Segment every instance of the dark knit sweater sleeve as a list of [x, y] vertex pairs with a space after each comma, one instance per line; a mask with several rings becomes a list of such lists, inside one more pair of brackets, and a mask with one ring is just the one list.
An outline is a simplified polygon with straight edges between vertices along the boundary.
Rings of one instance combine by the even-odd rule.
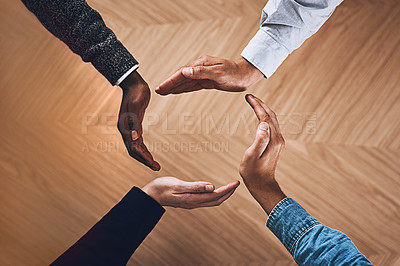
[[90, 62], [112, 85], [116, 85], [117, 80], [138, 63], [129, 52], [116, 37], [114, 33], [106, 26], [100, 14], [89, 6], [84, 0], [21, 0], [25, 5], [39, 20], [47, 30], [66, 44], [75, 53], [81, 56], [82, 60], [86, 62]]

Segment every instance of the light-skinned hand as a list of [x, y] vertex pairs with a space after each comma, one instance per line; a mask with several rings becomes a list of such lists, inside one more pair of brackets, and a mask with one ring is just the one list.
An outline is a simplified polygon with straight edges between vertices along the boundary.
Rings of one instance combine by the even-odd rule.
[[208, 56], [203, 56], [192, 63], [180, 69], [156, 88], [156, 92], [161, 95], [186, 93], [203, 89], [215, 89], [224, 91], [239, 92], [244, 91], [249, 87], [263, 78], [263, 74], [255, 67], [243, 58], [235, 61]]
[[129, 155], [150, 168], [156, 171], [160, 170], [160, 166], [154, 159], [143, 142], [142, 131], [142, 123], [145, 112], [150, 100], [150, 88], [137, 71], [135, 71], [127, 77], [120, 85], [123, 90], [123, 96], [121, 104], [118, 122], [118, 129], [121, 134]]
[[239, 172], [246, 186], [252, 195], [260, 204], [268, 215], [277, 203], [286, 197], [280, 188], [275, 178], [275, 172], [280, 154], [284, 147], [285, 142], [281, 132], [277, 118], [273, 111], [259, 99], [252, 95], [246, 95], [246, 100], [254, 110], [255, 113], [260, 122], [257, 131], [255, 139], [252, 145], [248, 148], [243, 157], [240, 166]]
[[221, 204], [231, 196], [240, 183], [239, 181], [234, 181], [226, 185], [216, 189], [212, 183], [206, 182], [188, 182], [180, 180], [174, 177], [159, 177], [147, 184], [142, 190], [158, 202], [161, 206], [169, 206], [177, 208], [191, 209], [203, 207], [211, 207], [218, 206]]

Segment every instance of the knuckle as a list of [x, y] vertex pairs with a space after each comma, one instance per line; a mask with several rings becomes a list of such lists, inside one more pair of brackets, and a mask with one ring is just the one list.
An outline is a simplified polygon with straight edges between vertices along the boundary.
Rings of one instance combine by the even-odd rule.
[[123, 131], [123, 129], [120, 122], [117, 123], [117, 128], [120, 133], [124, 132]]
[[261, 119], [263, 122], [271, 120], [270, 119], [270, 115], [268, 113], [264, 113], [261, 115]]
[[[213, 71], [214, 74], [218, 76], [221, 76], [225, 73], [224, 72], [222, 68], [218, 67], [216, 67]], [[221, 77], [221, 81], [222, 80], [224, 79]]]
[[194, 207], [190, 205], [186, 205], [188, 204], [184, 205], [183, 209], [184, 208], [189, 210], [194, 209]]
[[283, 137], [281, 135], [277, 137], [277, 140], [275, 145], [278, 150], [282, 150], [283, 149], [285, 145], [285, 141]]
[[243, 160], [239, 167], [239, 173], [242, 178], [244, 178], [248, 175], [249, 171], [249, 169], [251, 169], [253, 165], [251, 162], [244, 160]]
[[248, 149], [248, 151], [247, 149], [244, 155], [245, 158], [248, 159], [252, 158], [253, 156], [253, 150], [252, 149]]
[[255, 157], [255, 153], [252, 145], [249, 149], [247, 149], [243, 156], [243, 162], [251, 160]]
[[128, 149], [128, 154], [132, 157], [136, 156], [136, 154], [133, 149], [132, 145], [130, 143], [126, 143], [127, 151]]
[[241, 178], [245, 178], [246, 174], [245, 174], [244, 170], [239, 170], [239, 175], [240, 173]]
[[179, 184], [175, 184], [171, 187], [173, 191], [180, 191], [181, 187]]
[[245, 170], [244, 166], [240, 165], [239, 169], [239, 173], [242, 178], [245, 174]]
[[278, 118], [277, 117], [274, 111], [270, 110], [270, 116], [274, 119]]
[[280, 140], [279, 143], [280, 143], [280, 147], [283, 148], [284, 148], [285, 144], [285, 141], [283, 137], [281, 135], [279, 139]]
[[284, 146], [285, 146], [285, 139], [281, 136], [283, 135], [279, 135], [278, 137], [278, 141], [279, 145]]
[[193, 205], [194, 203], [193, 199], [189, 197], [185, 197], [187, 198], [184, 200], [185, 205], [189, 207]]
[[203, 61], [208, 61], [210, 57], [209, 55], [203, 55], [199, 58]]
[[194, 187], [194, 191], [198, 192], [203, 190], [203, 186], [201, 185], [197, 185]]

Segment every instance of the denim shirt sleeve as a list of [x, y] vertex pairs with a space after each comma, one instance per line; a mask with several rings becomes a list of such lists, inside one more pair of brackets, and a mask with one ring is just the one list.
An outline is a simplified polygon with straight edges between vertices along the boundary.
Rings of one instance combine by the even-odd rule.
[[282, 243], [290, 253], [298, 265], [372, 265], [363, 254], [360, 253], [349, 237], [339, 231], [324, 226], [308, 213], [304, 208], [291, 198], [286, 198], [277, 204], [269, 216], [266, 225]]
[[304, 41], [318, 31], [321, 26], [326, 22], [336, 8], [343, 0], [269, 0], [262, 12], [260, 28], [256, 35], [254, 36], [242, 53], [242, 57], [260, 70], [267, 78], [271, 76], [290, 53], [302, 45]]

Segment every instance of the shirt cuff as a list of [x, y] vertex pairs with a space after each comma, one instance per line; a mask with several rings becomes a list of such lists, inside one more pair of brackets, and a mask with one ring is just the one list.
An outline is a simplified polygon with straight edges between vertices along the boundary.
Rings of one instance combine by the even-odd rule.
[[283, 62], [287, 57], [290, 53], [286, 47], [279, 43], [272, 37], [266, 32], [260, 29], [252, 39], [243, 51], [241, 55], [244, 58], [257, 68], [263, 73], [266, 78], [269, 78]]
[[137, 64], [131, 68], [123, 75], [119, 78], [115, 84], [115, 86], [119, 86], [124, 80], [127, 76], [128, 76], [133, 72], [138, 69], [139, 65]]
[[278, 203], [274, 208], [268, 217], [266, 225], [282, 243], [291, 254], [293, 255], [295, 245], [310, 229], [320, 224], [317, 220], [313, 217], [299, 204], [291, 198], [285, 198]]

